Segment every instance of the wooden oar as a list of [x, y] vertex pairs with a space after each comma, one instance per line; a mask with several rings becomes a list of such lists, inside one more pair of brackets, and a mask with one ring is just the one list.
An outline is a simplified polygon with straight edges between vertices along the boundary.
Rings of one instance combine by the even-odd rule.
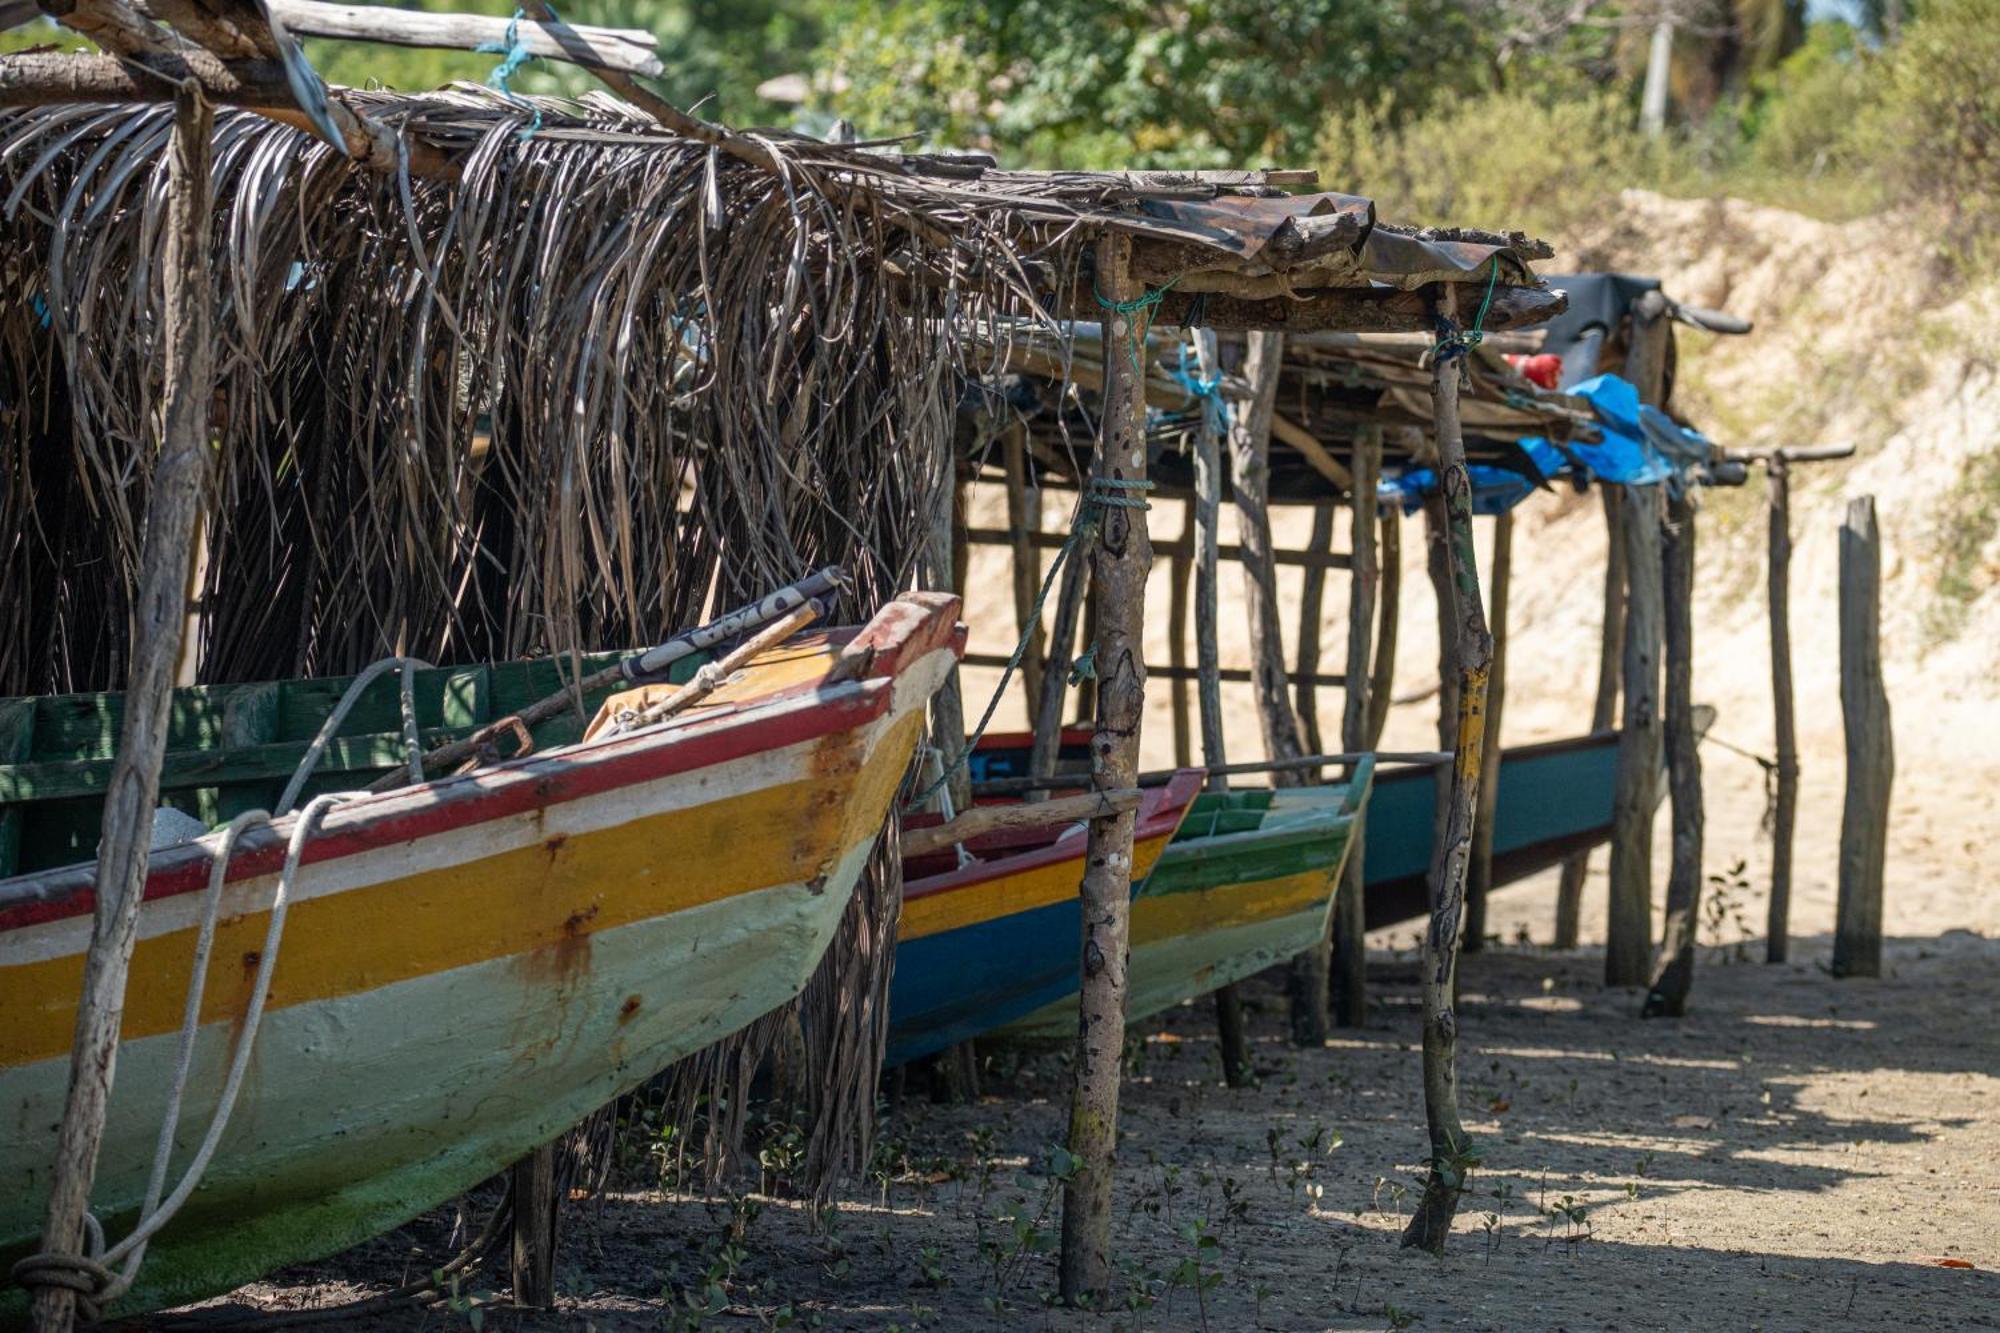
[[905, 856], [915, 856], [967, 841], [985, 834], [1009, 829], [1036, 828], [1121, 814], [1137, 808], [1144, 794], [1135, 787], [1090, 793], [1030, 804], [975, 807], [947, 823], [904, 831], [901, 846]]

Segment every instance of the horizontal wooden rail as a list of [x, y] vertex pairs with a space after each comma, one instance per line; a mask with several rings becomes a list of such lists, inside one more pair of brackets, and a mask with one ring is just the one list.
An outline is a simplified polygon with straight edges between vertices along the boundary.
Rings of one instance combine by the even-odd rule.
[[[1317, 553], [1304, 551], [1277, 550], [1273, 557], [1277, 564], [1285, 566], [1344, 570], [1351, 568], [1351, 554], [1344, 552]], [[1178, 539], [1155, 541], [1153, 551], [1155, 560], [1179, 557], [1192, 559], [1193, 539], [1190, 534]], [[966, 539], [975, 544], [1012, 546], [1016, 535], [1004, 529], [990, 528], [967, 528]], [[1029, 543], [1040, 549], [1059, 549], [1066, 539], [1063, 534], [1035, 531], [1028, 534]], [[1219, 546], [1219, 557], [1224, 560], [1241, 561], [1241, 546], [1232, 544]]]
[[[1145, 668], [1149, 677], [1171, 681], [1200, 680], [1199, 668], [1194, 667], [1150, 664]], [[962, 666], [1004, 668], [1009, 660], [1005, 655], [967, 652], [962, 659]], [[1347, 678], [1341, 674], [1313, 673], [1311, 683], [1317, 687], [1344, 688]], [[1252, 678], [1250, 671], [1242, 668], [1222, 668], [1217, 677], [1225, 683], [1248, 683]], [[1294, 670], [1287, 672], [1286, 679], [1294, 684], [1304, 683], [1306, 677]]]
[[904, 830], [901, 842], [902, 855], [908, 857], [930, 852], [986, 834], [1008, 830], [1035, 829], [1124, 813], [1138, 808], [1143, 794], [1135, 788], [1096, 792], [1033, 804], [979, 807], [965, 812], [949, 823]]

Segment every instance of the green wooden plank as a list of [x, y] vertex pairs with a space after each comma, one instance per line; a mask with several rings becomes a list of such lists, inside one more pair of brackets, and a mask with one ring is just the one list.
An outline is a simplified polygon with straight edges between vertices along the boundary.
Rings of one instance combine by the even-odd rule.
[[[276, 741], [281, 684], [267, 681], [233, 691], [226, 703], [220, 739], [223, 753], [237, 752]], [[201, 815], [213, 825], [225, 823], [244, 811], [267, 809], [282, 791], [273, 778], [245, 779], [217, 783], [212, 812]]]
[[[33, 701], [24, 699], [0, 700], [0, 760], [17, 762], [28, 758], [32, 751], [36, 711]], [[18, 866], [25, 811], [18, 806], [0, 807], [0, 878], [12, 875]]]

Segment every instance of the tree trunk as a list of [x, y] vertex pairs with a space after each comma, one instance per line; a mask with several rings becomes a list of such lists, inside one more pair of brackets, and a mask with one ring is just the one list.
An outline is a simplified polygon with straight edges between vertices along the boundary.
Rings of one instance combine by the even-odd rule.
[[1696, 551], [1696, 512], [1686, 492], [1670, 500], [1663, 559], [1663, 598], [1665, 606], [1665, 736], [1672, 806], [1672, 860], [1668, 885], [1664, 935], [1651, 986], [1642, 1007], [1642, 1016], [1682, 1017], [1692, 982], [1703, 873], [1704, 817], [1700, 761], [1693, 719], [1692, 692], [1693, 649], [1691, 609]]
[[[170, 154], [169, 206], [163, 258], [165, 363], [162, 441], [150, 484], [134, 618], [132, 653], [119, 746], [104, 799], [91, 941], [81, 982], [67, 1095], [58, 1134], [42, 1243], [44, 1253], [83, 1254], [84, 1226], [114, 1073], [129, 967], [136, 937], [175, 672], [186, 614], [185, 581], [209, 466], [209, 414], [213, 365], [209, 174], [212, 112], [197, 90], [189, 84], [177, 92]], [[35, 1286], [31, 1318], [40, 1333], [68, 1333], [76, 1316], [76, 1292], [64, 1286]]]
[[[1591, 722], [1591, 731], [1600, 733], [1613, 727], [1616, 723], [1624, 636], [1626, 586], [1624, 542], [1621, 525], [1623, 487], [1600, 483], [1598, 489], [1606, 522], [1608, 542], [1604, 585], [1599, 672]], [[1582, 895], [1590, 854], [1586, 849], [1563, 863], [1558, 890], [1554, 946], [1565, 949], [1578, 947]]]
[[1432, 365], [1440, 495], [1445, 508], [1453, 608], [1458, 713], [1449, 815], [1433, 850], [1430, 871], [1431, 914], [1425, 936], [1421, 973], [1424, 1005], [1423, 1070], [1430, 1159], [1423, 1195], [1403, 1235], [1402, 1244], [1441, 1254], [1473, 1162], [1470, 1140], [1460, 1124], [1457, 1107], [1455, 987], [1459, 937], [1485, 740], [1484, 704], [1493, 647], [1481, 600], [1472, 527], [1471, 490], [1458, 414], [1459, 361], [1441, 345]]
[[1500, 737], [1505, 688], [1513, 515], [1510, 510], [1495, 516], [1493, 535], [1491, 630], [1493, 649], [1486, 701], [1484, 754], [1468, 888], [1464, 950], [1474, 952], [1483, 949], [1487, 928], [1488, 897], [1492, 888], [1493, 831], [1502, 757]]
[[[1219, 689], [1219, 533], [1222, 460], [1215, 421], [1205, 411], [1195, 437], [1195, 491], [1193, 499], [1194, 562], [1196, 575], [1195, 614], [1199, 722], [1203, 765], [1213, 769], [1227, 764]], [[1253, 1079], [1241, 999], [1235, 984], [1227, 985], [1215, 991], [1219, 1051], [1226, 1085], [1233, 1088], [1249, 1087]], [[1214, 334], [1199, 330], [1196, 335], [1201, 374], [1206, 378], [1215, 374]], [[1206, 779], [1207, 791], [1227, 790], [1228, 778], [1219, 772]]]
[[1839, 849], [1837, 909], [1832, 971], [1837, 977], [1879, 976], [1881, 970], [1884, 875], [1894, 760], [1890, 712], [1882, 675], [1879, 633], [1880, 548], [1873, 496], [1851, 500], [1840, 534], [1840, 673], [1847, 770]]
[[1771, 883], [1767, 922], [1767, 963], [1783, 963], [1787, 959], [1793, 851], [1800, 770], [1796, 742], [1789, 620], [1789, 567], [1791, 550], [1788, 463], [1780, 451], [1768, 463], [1768, 589], [1776, 762]]
[[[1380, 427], [1366, 427], [1357, 434], [1353, 455], [1350, 598], [1341, 745], [1352, 753], [1371, 749], [1374, 742], [1370, 731], [1372, 667], [1370, 658], [1376, 596], [1381, 577], [1375, 542], [1377, 497], [1381, 460]], [[1337, 893], [1333, 915], [1333, 983], [1331, 1003], [1333, 1022], [1342, 1027], [1360, 1027], [1366, 1020], [1365, 873], [1366, 807], [1355, 822]]]
[[[1146, 347], [1130, 304], [1143, 293], [1129, 276], [1130, 238], [1110, 233], [1097, 243], [1097, 290], [1128, 309], [1105, 320], [1106, 377], [1099, 444], [1087, 496], [1101, 512], [1091, 555], [1100, 602], [1094, 649], [1099, 683], [1092, 753], [1093, 783], [1103, 790], [1135, 786], [1144, 701], [1143, 618], [1145, 588], [1152, 561], [1143, 499], [1147, 468], [1143, 361]], [[1065, 1304], [1101, 1303], [1110, 1287], [1109, 1247], [1118, 1101], [1126, 1001], [1134, 814], [1091, 820], [1082, 886], [1079, 1026], [1068, 1140], [1076, 1167], [1065, 1185], [1059, 1286]]]

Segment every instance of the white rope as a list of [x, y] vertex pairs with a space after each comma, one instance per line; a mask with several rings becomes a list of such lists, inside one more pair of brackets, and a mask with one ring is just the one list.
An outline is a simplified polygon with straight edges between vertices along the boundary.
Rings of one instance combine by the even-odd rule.
[[414, 672], [421, 669], [430, 669], [430, 664], [417, 659], [399, 656], [381, 659], [371, 664], [355, 677], [320, 729], [280, 798], [276, 813], [283, 815], [292, 809], [306, 781], [317, 765], [324, 751], [367, 686], [389, 669], [400, 668], [400, 696], [402, 727], [410, 780], [414, 786], [424, 781], [422, 750], [414, 704]]

